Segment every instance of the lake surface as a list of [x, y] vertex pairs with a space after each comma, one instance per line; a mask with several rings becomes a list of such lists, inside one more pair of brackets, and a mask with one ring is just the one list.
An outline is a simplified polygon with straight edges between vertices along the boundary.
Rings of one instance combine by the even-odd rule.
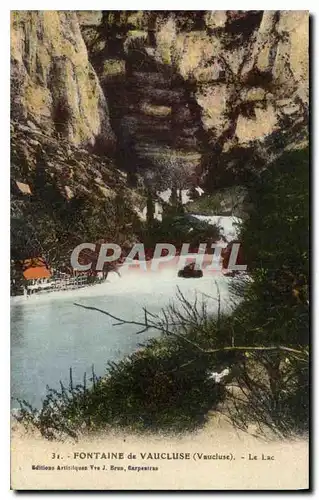
[[[189, 300], [193, 300], [197, 294], [199, 301], [208, 300], [203, 294], [217, 297], [216, 282], [219, 286], [224, 307], [229, 307], [229, 298], [228, 285], [230, 280], [217, 272], [215, 277], [205, 276], [200, 279], [185, 279], [177, 278], [174, 268], [151, 274], [147, 273], [129, 272], [120, 278], [116, 275], [110, 275], [108, 282], [74, 291], [53, 292], [43, 295], [34, 295], [29, 298], [21, 297], [13, 298], [11, 302], [11, 384], [12, 407], [18, 407], [15, 398], [25, 399], [38, 407], [46, 391], [46, 385], [57, 388], [60, 380], [67, 383], [69, 379], [69, 370], [72, 366], [74, 382], [81, 382], [85, 371], [89, 375], [92, 369], [92, 364], [97, 375], [102, 375], [105, 371], [108, 361], [116, 361], [131, 353], [150, 337], [160, 335], [155, 330], [137, 335], [138, 327], [131, 325], [113, 326], [114, 320], [98, 312], [77, 307], [74, 303], [101, 308], [118, 317], [130, 320], [143, 320], [143, 306], [153, 313], [159, 313], [161, 309], [176, 299], [177, 285]], [[209, 299], [209, 310], [217, 310], [216, 301]]]
[[[177, 263], [173, 261], [162, 270], [144, 272], [132, 269], [121, 269], [121, 278], [115, 273], [109, 273], [107, 282], [82, 289], [48, 293], [29, 297], [12, 297], [11, 302], [11, 385], [12, 407], [18, 407], [16, 398], [24, 399], [38, 407], [46, 393], [46, 386], [59, 387], [59, 380], [68, 383], [70, 367], [72, 370], [74, 383], [83, 382], [84, 372], [89, 377], [92, 372], [92, 364], [97, 375], [104, 375], [108, 361], [117, 361], [138, 349], [140, 344], [161, 333], [154, 330], [137, 335], [138, 327], [131, 325], [113, 326], [114, 320], [96, 311], [83, 309], [74, 305], [75, 302], [86, 306], [100, 308], [118, 317], [129, 320], [143, 321], [144, 317], [143, 306], [153, 313], [158, 313], [171, 302], [176, 300], [177, 286], [191, 303], [197, 294], [198, 301], [207, 300], [210, 313], [218, 310], [216, 283], [219, 287], [223, 310], [230, 309], [234, 303], [230, 300], [229, 287], [231, 279], [226, 277], [220, 272], [205, 272], [202, 279], [189, 279], [177, 278]], [[219, 224], [228, 241], [236, 235], [238, 220], [230, 217], [203, 217], [210, 223]]]

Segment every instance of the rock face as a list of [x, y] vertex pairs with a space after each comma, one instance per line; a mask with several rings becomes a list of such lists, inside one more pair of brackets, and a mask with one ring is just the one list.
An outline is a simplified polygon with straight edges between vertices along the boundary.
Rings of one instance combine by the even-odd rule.
[[50, 134], [57, 134], [73, 144], [88, 145], [101, 152], [110, 152], [116, 143], [115, 161], [131, 175], [142, 173], [146, 181], [164, 188], [173, 184], [197, 183], [205, 179], [210, 187], [241, 183], [253, 168], [260, 167], [288, 147], [297, 147], [307, 139], [308, 99], [308, 13], [304, 11], [90, 11], [73, 12], [52, 11], [21, 11], [12, 13], [11, 44], [12, 78], [12, 114], [15, 121], [30, 119]]
[[135, 237], [132, 224], [137, 217], [134, 210], [140, 208], [140, 200], [137, 192], [127, 187], [126, 174], [117, 169], [113, 158], [115, 137], [110, 124], [107, 101], [95, 71], [90, 62], [75, 12], [38, 11], [12, 12], [11, 25], [11, 196], [12, 257], [15, 261], [35, 255], [44, 255], [53, 266], [68, 265], [71, 251], [79, 242], [94, 241], [105, 238], [119, 242]]
[[[127, 187], [142, 175], [150, 193], [168, 188], [187, 189], [192, 185], [205, 184], [205, 193], [235, 185], [245, 185], [251, 173], [262, 170], [266, 164], [287, 149], [301, 147], [308, 139], [308, 13], [301, 11], [80, 11], [17, 11], [11, 15], [11, 81], [13, 210], [17, 224], [24, 230], [23, 220], [28, 216], [32, 219], [29, 234], [33, 235], [35, 205], [39, 207], [44, 237], [46, 237], [46, 222], [54, 224], [55, 212], [45, 200], [48, 190], [56, 195], [55, 206], [62, 206], [59, 223], [54, 226], [65, 243], [70, 238], [64, 222], [69, 220], [71, 207], [74, 215], [78, 215], [77, 203], [82, 207], [82, 237], [87, 239], [91, 226], [101, 225], [94, 234], [104, 237], [104, 226], [109, 226], [109, 235], [118, 230], [116, 210], [122, 211], [122, 197], [128, 204], [121, 228], [121, 237], [125, 238], [126, 225], [135, 223], [133, 208], [140, 208], [138, 191]], [[109, 212], [117, 204], [114, 215], [105, 220], [105, 203]]]
[[87, 50], [79, 26], [76, 12], [40, 11], [18, 11], [11, 14], [11, 45], [12, 117], [17, 120], [31, 119], [49, 134], [56, 133], [74, 144], [97, 146], [104, 151], [110, 151], [114, 143], [114, 135], [110, 126], [107, 103], [96, 74], [88, 59]]
[[[103, 159], [99, 156], [93, 154], [84, 148], [80, 148], [66, 140], [49, 136], [30, 121], [25, 125], [12, 121], [11, 126], [11, 176], [13, 181], [22, 181], [30, 187], [31, 195], [41, 196], [41, 189], [46, 187], [45, 184], [51, 184], [65, 201], [76, 198], [98, 203], [113, 200], [120, 191], [129, 201], [133, 200], [134, 194], [132, 190], [127, 187], [126, 174], [116, 168], [112, 159], [105, 156]], [[41, 179], [46, 181], [41, 183]]]
[[11, 257], [18, 264], [19, 260], [42, 255], [54, 268], [69, 267], [71, 252], [79, 243], [105, 241], [120, 243], [134, 242], [136, 238], [135, 229], [140, 224], [136, 212], [142, 208], [145, 202], [142, 196], [127, 185], [127, 175], [116, 168], [111, 158], [97, 156], [87, 150], [71, 143], [67, 140], [49, 135], [30, 121], [25, 125], [12, 120], [11, 127]]
[[81, 20], [83, 33], [89, 48], [89, 54], [108, 97], [113, 127], [117, 136], [122, 164], [130, 171], [136, 169], [165, 181], [175, 164], [179, 174], [192, 180], [204, 176], [211, 187], [241, 182], [251, 169], [259, 168], [282, 152], [284, 148], [299, 147], [307, 138], [308, 102], [308, 13], [304, 11], [277, 11], [137, 12], [107, 13], [90, 22], [88, 14]]

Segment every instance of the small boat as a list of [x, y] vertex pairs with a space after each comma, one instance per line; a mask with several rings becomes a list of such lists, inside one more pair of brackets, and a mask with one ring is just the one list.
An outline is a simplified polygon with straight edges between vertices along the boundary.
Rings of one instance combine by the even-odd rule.
[[204, 275], [203, 274], [202, 270], [198, 269], [199, 270], [195, 269], [195, 263], [191, 263], [186, 266], [178, 272], [178, 277], [187, 278], [200, 278]]

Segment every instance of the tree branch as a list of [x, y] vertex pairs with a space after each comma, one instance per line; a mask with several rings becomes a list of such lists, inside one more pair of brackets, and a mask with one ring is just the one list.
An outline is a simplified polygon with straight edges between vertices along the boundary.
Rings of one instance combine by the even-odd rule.
[[[144, 322], [131, 321], [119, 318], [101, 309], [95, 307], [82, 305], [83, 304], [74, 303], [74, 305], [90, 310], [94, 310], [103, 314], [117, 321], [113, 326], [117, 326], [126, 324], [131, 325], [135, 325], [143, 328], [135, 333], [140, 334], [152, 328], [165, 333], [167, 335], [172, 335], [186, 343], [190, 344], [203, 354], [216, 354], [224, 352], [276, 352], [280, 351], [298, 355], [304, 355], [308, 356], [308, 353], [301, 350], [285, 346], [233, 346], [211, 349], [203, 349], [200, 345], [177, 333], [168, 329], [168, 324], [166, 321], [166, 329], [161, 323], [157, 323], [148, 319], [148, 311], [144, 309], [145, 318]], [[302, 361], [307, 361], [307, 359], [302, 359], [298, 358]]]

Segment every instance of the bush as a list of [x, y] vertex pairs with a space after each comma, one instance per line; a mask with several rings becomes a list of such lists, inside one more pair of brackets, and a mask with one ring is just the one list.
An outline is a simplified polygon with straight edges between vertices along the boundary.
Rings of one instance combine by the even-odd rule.
[[242, 229], [243, 250], [246, 257], [253, 280], [243, 293], [244, 299], [233, 315], [235, 336], [236, 343], [255, 346], [281, 345], [300, 351], [300, 355], [291, 357], [284, 352], [266, 353], [256, 353], [240, 367], [237, 384], [241, 389], [240, 399], [230, 413], [233, 422], [242, 428], [252, 421], [260, 423], [279, 435], [288, 435], [307, 432], [309, 421], [309, 305], [308, 297], [309, 231], [309, 150], [295, 151], [285, 154], [265, 171], [254, 183], [250, 194], [254, 205], [254, 209]]
[[[217, 323], [209, 317], [203, 304], [190, 305], [181, 294], [180, 301], [188, 310], [185, 314], [172, 307], [163, 315], [171, 321], [183, 325], [172, 329], [178, 333], [178, 337], [171, 335], [164, 335], [158, 339], [151, 339], [139, 350], [118, 363], [109, 363], [106, 376], [98, 377], [93, 373], [87, 386], [85, 375], [83, 384], [73, 386], [71, 370], [69, 388], [60, 383], [60, 390], [48, 388], [47, 395], [39, 412], [25, 401], [20, 401], [20, 412], [17, 418], [27, 426], [36, 427], [46, 439], [78, 438], [83, 432], [92, 432], [104, 429], [125, 428], [135, 432], [144, 431], [160, 431], [166, 433], [177, 433], [192, 430], [204, 424], [209, 410], [216, 408], [225, 396], [225, 388], [209, 377], [210, 372], [220, 370], [225, 366], [226, 360], [225, 356], [210, 356], [193, 346], [200, 345], [203, 350], [207, 345], [211, 345]], [[165, 332], [165, 320], [158, 320], [159, 329]]]
[[295, 346], [309, 344], [309, 315], [308, 292], [309, 258], [309, 154], [308, 150], [287, 153], [273, 165], [255, 182], [252, 196], [255, 209], [244, 225], [242, 233], [243, 251], [249, 265], [250, 274], [253, 278], [253, 283], [247, 292], [245, 307], [254, 323], [262, 326], [263, 338], [258, 332], [258, 341], [276, 341]]

